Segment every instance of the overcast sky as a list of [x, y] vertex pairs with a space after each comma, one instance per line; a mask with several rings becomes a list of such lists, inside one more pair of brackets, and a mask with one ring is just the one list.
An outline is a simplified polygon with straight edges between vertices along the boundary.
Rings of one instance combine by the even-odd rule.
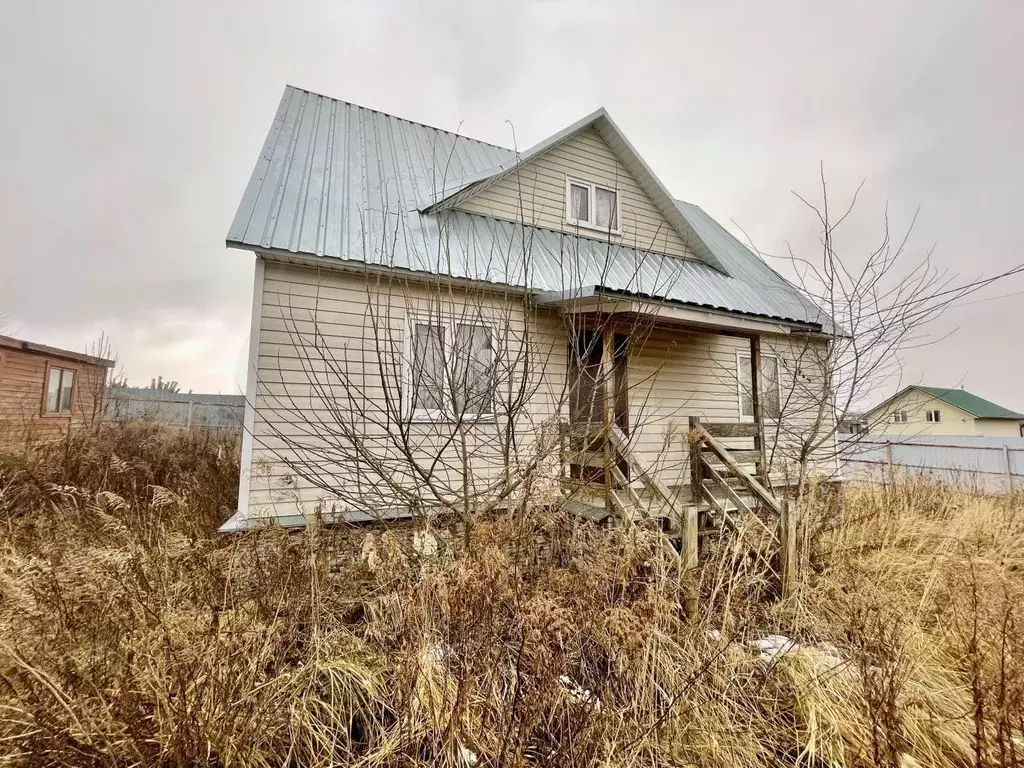
[[[673, 193], [702, 207], [768, 252], [813, 245], [817, 224], [791, 193], [816, 194], [819, 161], [824, 162], [833, 197], [844, 197], [866, 178], [861, 204], [843, 245], [852, 254], [877, 239], [886, 200], [896, 229], [921, 208], [912, 247], [920, 254], [934, 245], [937, 264], [965, 275], [998, 272], [1024, 260], [1017, 227], [1024, 198], [1024, 5], [1019, 2], [667, 2], [338, 2], [8, 2], [0, 35], [0, 144], [6, 152], [0, 177], [0, 308], [9, 334], [80, 351], [103, 330], [111, 336], [131, 384], [159, 375], [180, 381], [184, 390], [237, 392], [244, 377], [253, 272], [253, 255], [224, 247], [224, 237], [287, 83], [499, 144], [527, 147], [603, 104]], [[1024, 411], [1024, 278], [988, 290], [991, 299], [954, 310], [931, 330], [939, 343], [908, 356], [904, 381], [959, 386]]]

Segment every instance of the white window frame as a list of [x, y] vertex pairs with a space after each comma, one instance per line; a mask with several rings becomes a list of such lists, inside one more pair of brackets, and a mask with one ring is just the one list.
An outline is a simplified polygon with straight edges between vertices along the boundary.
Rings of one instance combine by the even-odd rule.
[[[413, 409], [413, 380], [415, 325], [430, 325], [444, 328], [444, 358], [448, 362], [455, 343], [456, 327], [462, 325], [488, 328], [491, 335], [491, 361], [492, 371], [495, 364], [495, 349], [497, 342], [496, 326], [493, 322], [480, 318], [463, 318], [455, 316], [436, 316], [412, 314], [408, 316], [406, 327], [404, 351], [405, 357], [403, 368], [403, 398], [406, 417], [410, 422], [421, 423], [455, 422], [457, 416], [449, 410], [450, 395], [447, 391], [448, 383], [445, 381], [442, 396], [443, 409]], [[462, 422], [496, 420], [496, 411], [495, 402], [497, 395], [496, 385], [491, 402], [491, 412], [476, 414], [463, 414]]]
[[[622, 229], [621, 198], [621, 190], [600, 184], [566, 176], [565, 185], [565, 223], [570, 225], [593, 230], [607, 234], [621, 235]], [[618, 227], [611, 229], [596, 224], [596, 193], [598, 189], [613, 193], [615, 197], [615, 203], [616, 209], [615, 218]], [[576, 219], [571, 216], [571, 185], [589, 188], [588, 198], [589, 202], [588, 208], [589, 220]]]
[[904, 424], [908, 423], [908, 418], [906, 409], [899, 409], [892, 412], [892, 423], [897, 424]]
[[[743, 403], [743, 387], [742, 372], [745, 359], [747, 369], [751, 366], [751, 355], [740, 350], [736, 350], [736, 391], [738, 412], [742, 423], [754, 423], [754, 415], [745, 416], [742, 409]], [[762, 354], [760, 359], [773, 359], [776, 364], [776, 386], [780, 408], [780, 417], [782, 404], [781, 390], [782, 367], [780, 358], [776, 355], [768, 355]], [[778, 423], [779, 419], [765, 415], [762, 402], [762, 413], [765, 422]], [[759, 374], [759, 385], [763, 377]], [[759, 393], [763, 394], [763, 387]]]
[[926, 422], [931, 423], [941, 423], [941, 411], [938, 409], [930, 409], [925, 411], [925, 418]]

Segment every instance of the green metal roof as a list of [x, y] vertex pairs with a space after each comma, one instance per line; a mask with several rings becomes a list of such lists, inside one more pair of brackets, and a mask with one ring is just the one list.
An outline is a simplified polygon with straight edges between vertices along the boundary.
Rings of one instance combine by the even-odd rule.
[[962, 389], [921, 386], [914, 387], [937, 399], [947, 403], [977, 418], [988, 419], [1001, 419], [1024, 420], [1024, 415], [1007, 409]]

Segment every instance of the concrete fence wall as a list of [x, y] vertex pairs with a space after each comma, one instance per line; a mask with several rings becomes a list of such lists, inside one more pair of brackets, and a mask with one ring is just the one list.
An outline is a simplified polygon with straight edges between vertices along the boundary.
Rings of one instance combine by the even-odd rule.
[[992, 491], [1024, 490], [1024, 438], [1009, 438], [966, 436], [946, 436], [866, 435], [847, 441], [843, 447], [843, 475], [848, 479], [877, 478], [891, 472], [929, 476], [946, 483], [961, 483]]
[[105, 421], [123, 421], [137, 419], [151, 419], [174, 427], [191, 428], [216, 428], [241, 430], [243, 425], [245, 399], [243, 395], [221, 395], [186, 393], [172, 393], [160, 390], [112, 387], [107, 390], [104, 417]]

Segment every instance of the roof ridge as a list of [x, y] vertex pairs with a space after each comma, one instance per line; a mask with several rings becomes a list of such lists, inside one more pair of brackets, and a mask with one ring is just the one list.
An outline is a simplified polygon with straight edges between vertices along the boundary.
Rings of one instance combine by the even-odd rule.
[[482, 144], [516, 154], [517, 150], [470, 136], [411, 119], [389, 112], [331, 96], [315, 91], [286, 83], [286, 87], [294, 90], [342, 104], [395, 119], [413, 125], [444, 133], [448, 135]]

